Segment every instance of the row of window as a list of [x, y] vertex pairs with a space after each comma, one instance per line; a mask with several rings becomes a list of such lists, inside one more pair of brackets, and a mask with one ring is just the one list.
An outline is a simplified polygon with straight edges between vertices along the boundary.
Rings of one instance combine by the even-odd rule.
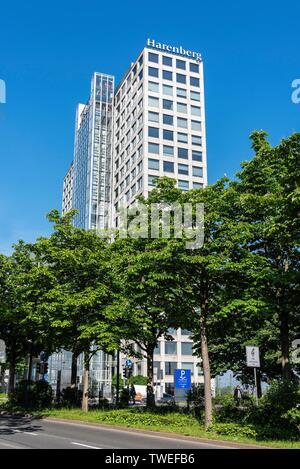
[[[158, 379], [164, 379], [164, 374], [167, 376], [172, 376], [174, 375], [175, 369], [181, 369], [190, 370], [191, 372], [191, 376], [194, 376], [194, 363], [192, 362], [181, 362], [181, 364], [179, 367], [179, 363], [175, 362], [168, 362], [170, 361], [162, 362], [154, 361], [153, 364]], [[198, 376], [201, 376], [203, 373], [202, 369], [198, 366], [196, 368]], [[166, 384], [166, 388], [168, 385], [170, 384]]]
[[[160, 84], [156, 82], [150, 81], [148, 83], [148, 87], [149, 91], [157, 93], [160, 93]], [[170, 85], [162, 84], [162, 93], [165, 95], [173, 96], [173, 93], [174, 87]], [[183, 88], [176, 87], [176, 96], [182, 98], [186, 99], [187, 97], [187, 90]], [[196, 101], [200, 101], [200, 92], [190, 90], [190, 91], [189, 95], [191, 100]]]
[[[189, 135], [185, 133], [179, 132], [177, 132], [177, 142], [180, 143], [188, 144], [189, 142]], [[164, 129], [163, 130], [163, 139], [166, 140], [170, 141], [174, 141], [174, 133], [176, 133], [170, 130]], [[148, 145], [148, 149], [150, 153], [152, 153], [159, 154], [160, 150], [160, 148], [159, 144], [153, 143], [149, 143]], [[195, 135], [191, 135], [191, 141], [192, 145], [198, 146], [202, 146], [202, 137], [200, 136]]]
[[[188, 121], [188, 119], [184, 118], [177, 117], [176, 119], [177, 127], [185, 129], [189, 129], [189, 125], [192, 131], [201, 132], [202, 128], [202, 125], [200, 121], [196, 121], [194, 120]], [[160, 130], [159, 128], [150, 126], [148, 128], [148, 136], [151, 137], [155, 138], [159, 138]], [[172, 115], [168, 115], [164, 114], [163, 117], [163, 124], [174, 126], [174, 118]], [[167, 135], [170, 131], [166, 129], [164, 129], [164, 131]]]
[[[168, 341], [164, 341], [165, 354], [170, 355], [176, 355], [178, 346], [182, 347], [181, 348], [181, 354], [184, 355], [192, 355], [193, 353], [193, 343], [191, 342], [184, 342]], [[155, 354], [160, 354], [161, 352], [161, 343], [159, 342], [157, 347], [155, 348], [154, 353]]]
[[[190, 107], [190, 111], [191, 115], [197, 116], [201, 116], [201, 107], [192, 105], [190, 106], [184, 103], [178, 102], [176, 104], [176, 111], [182, 113], [187, 114], [188, 110], [188, 107]], [[174, 109], [174, 104], [175, 104], [172, 100], [166, 99], [162, 99], [162, 108], [166, 110], [173, 111]], [[156, 108], [160, 107], [160, 99], [156, 97], [148, 96], [148, 105], [152, 107], [156, 107]]]
[[[189, 154], [190, 152], [188, 148], [178, 147], [176, 148], [172, 146], [168, 145], [163, 145], [163, 155], [166, 156], [170, 157], [174, 157], [176, 152], [178, 158], [185, 159], [185, 160], [189, 159]], [[202, 162], [202, 152], [193, 149], [191, 152], [192, 154], [192, 160], [195, 161]], [[152, 153], [154, 153], [153, 150]], [[156, 151], [156, 146], [155, 149]]]
[[[148, 169], [152, 170], [156, 170], [159, 171], [160, 169], [161, 162], [162, 161], [150, 158], [148, 160]], [[173, 173], [175, 172], [175, 166], [174, 162], [167, 161], [163, 161], [163, 170], [164, 172]], [[177, 169], [178, 174], [186, 175], [189, 176], [189, 167], [187, 164], [179, 163], [178, 162]], [[203, 177], [203, 168], [201, 167], [196, 166], [192, 166], [192, 175], [195, 177]]]
[[[189, 63], [189, 68], [190, 72], [199, 73], [199, 64], [193, 62], [187, 62], [184, 60], [178, 59], [174, 59], [177, 68], [182, 70], [186, 70], [187, 68], [187, 64]], [[172, 67], [173, 65], [173, 58], [168, 56], [162, 56], [162, 64], [168, 66]], [[158, 63], [159, 63], [159, 55], [151, 52], [148, 53], [148, 58], [149, 62]]]
[[[189, 181], [183, 180], [178, 179], [178, 188], [184, 191], [188, 191], [190, 188], [190, 186]], [[151, 186], [155, 186], [155, 180], [156, 180], [158, 176], [153, 175], [149, 175], [148, 178], [148, 185]], [[203, 188], [203, 183], [195, 182], [192, 183], [192, 188], [195, 189], [199, 189]]]
[[[172, 71], [166, 70], [159, 70], [158, 68], [152, 67], [148, 67], [148, 74], [150, 77], [161, 78], [165, 80], [172, 81], [173, 81], [173, 74], [176, 79], [176, 82], [182, 84], [187, 84], [187, 76], [183, 74], [178, 73], [174, 74], [173, 73]], [[190, 86], [196, 87], [200, 88], [200, 79], [196, 77], [190, 76], [189, 78], [189, 82]]]

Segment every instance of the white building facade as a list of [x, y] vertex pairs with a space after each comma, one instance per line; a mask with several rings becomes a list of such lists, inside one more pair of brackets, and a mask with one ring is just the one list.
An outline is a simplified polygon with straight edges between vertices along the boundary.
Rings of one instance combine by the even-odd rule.
[[[145, 196], [153, 189], [155, 178], [161, 176], [173, 177], [177, 182], [177, 186], [183, 190], [204, 187], [207, 183], [206, 143], [204, 95], [203, 66], [199, 53], [192, 58], [167, 51], [165, 46], [165, 51], [155, 47], [158, 43], [148, 40], [149, 46], [144, 49], [125, 75], [115, 92], [113, 176], [113, 197], [115, 212], [115, 226], [119, 226], [118, 211], [121, 206], [127, 207], [134, 203], [136, 196], [141, 194]], [[181, 50], [173, 47], [172, 50]]]
[[62, 213], [63, 215], [70, 211], [72, 209], [73, 205], [73, 187], [74, 167], [74, 163], [72, 162], [63, 182], [63, 188], [62, 209]]

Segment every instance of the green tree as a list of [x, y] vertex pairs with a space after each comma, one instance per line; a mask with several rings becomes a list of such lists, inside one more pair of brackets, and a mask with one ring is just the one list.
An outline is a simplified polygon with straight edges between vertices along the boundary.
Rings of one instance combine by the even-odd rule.
[[[169, 328], [188, 327], [188, 317], [183, 314], [185, 303], [178, 286], [181, 282], [179, 269], [175, 270], [173, 264], [173, 250], [176, 246], [176, 240], [157, 238], [151, 238], [150, 228], [139, 237], [139, 227], [137, 227], [136, 237], [124, 239], [118, 238], [113, 245], [116, 258], [117, 273], [122, 290], [126, 310], [133, 316], [129, 338], [133, 342], [138, 345], [140, 354], [147, 359], [147, 376], [148, 380], [147, 393], [147, 406], [152, 407], [154, 403], [153, 385], [154, 381], [153, 370], [153, 358], [154, 350], [161, 336], [172, 341], [172, 337], [168, 333]], [[147, 200], [143, 198], [138, 199], [149, 209], [149, 222], [151, 217], [151, 204], [155, 203], [172, 202], [179, 202], [182, 194], [179, 189], [175, 188], [174, 181], [167, 178], [164, 178], [157, 183], [157, 188], [150, 193]], [[136, 348], [132, 344], [131, 355], [137, 354]]]
[[[283, 140], [277, 147], [273, 147], [266, 141], [266, 132], [254, 132], [251, 138], [255, 155], [250, 161], [242, 163], [242, 169], [238, 174], [238, 178], [230, 183], [230, 190], [233, 195], [232, 204], [235, 223], [241, 227], [240, 247], [248, 254], [249, 266], [239, 275], [232, 279], [231, 290], [236, 291], [235, 300], [222, 310], [222, 316], [213, 316], [210, 323], [210, 333], [211, 355], [213, 362], [214, 373], [220, 373], [230, 368], [246, 382], [252, 381], [251, 370], [247, 369], [245, 362], [245, 345], [259, 345], [261, 352], [261, 377], [265, 381], [282, 376], [286, 381], [292, 377], [290, 358], [291, 343], [299, 331], [300, 307], [299, 273], [300, 255], [299, 247], [300, 243], [299, 215], [300, 211], [300, 172], [299, 168], [300, 156], [300, 133]], [[298, 365], [293, 364], [294, 373], [298, 371]]]
[[110, 354], [120, 346], [120, 339], [123, 335], [127, 326], [128, 318], [124, 316], [122, 308], [113, 308], [118, 292], [114, 282], [113, 271], [110, 258], [110, 246], [106, 239], [101, 239], [95, 231], [87, 231], [76, 228], [72, 225], [73, 211], [64, 216], [60, 215], [58, 211], [54, 210], [48, 216], [49, 220], [54, 223], [54, 233], [48, 238], [40, 238], [33, 248], [34, 254], [40, 265], [46, 266], [55, 279], [55, 284], [48, 290], [42, 307], [41, 316], [48, 319], [50, 328], [55, 334], [57, 344], [62, 348], [72, 351], [77, 357], [80, 353], [84, 353], [84, 371], [82, 409], [87, 412], [88, 406], [89, 369], [91, 357], [100, 349]]

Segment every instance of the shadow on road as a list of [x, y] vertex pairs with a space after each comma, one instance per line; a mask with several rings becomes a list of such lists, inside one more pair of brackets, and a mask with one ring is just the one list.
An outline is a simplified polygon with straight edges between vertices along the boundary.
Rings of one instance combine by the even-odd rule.
[[0, 435], [9, 435], [13, 434], [17, 430], [24, 432], [39, 432], [44, 431], [39, 423], [37, 422], [41, 419], [38, 417], [14, 416], [8, 416], [2, 415], [0, 418]]

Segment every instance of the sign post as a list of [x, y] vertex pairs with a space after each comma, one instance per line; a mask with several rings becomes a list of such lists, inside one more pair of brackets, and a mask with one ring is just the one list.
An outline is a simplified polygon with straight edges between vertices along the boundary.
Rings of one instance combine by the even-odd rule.
[[246, 350], [247, 366], [249, 367], [253, 367], [254, 371], [255, 392], [256, 404], [258, 407], [258, 401], [257, 380], [257, 373], [256, 369], [260, 367], [260, 358], [259, 347], [255, 346], [246, 346]]

